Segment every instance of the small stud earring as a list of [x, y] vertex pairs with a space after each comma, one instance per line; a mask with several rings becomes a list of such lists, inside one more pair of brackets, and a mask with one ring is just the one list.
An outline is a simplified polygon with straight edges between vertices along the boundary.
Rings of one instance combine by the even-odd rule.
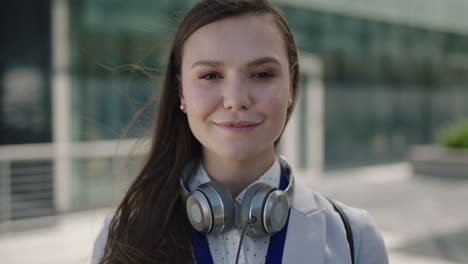
[[180, 105], [180, 110], [185, 111], [185, 105], [183, 104]]

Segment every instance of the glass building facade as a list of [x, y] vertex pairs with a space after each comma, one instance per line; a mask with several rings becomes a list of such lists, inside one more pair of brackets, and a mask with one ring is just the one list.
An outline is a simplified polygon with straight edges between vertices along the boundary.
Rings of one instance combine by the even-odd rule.
[[43, 0], [33, 1], [20, 0], [18, 1], [4, 1], [0, 10], [0, 31], [2, 35], [2, 41], [0, 53], [0, 145], [11, 144], [21, 144], [47, 142], [51, 142], [52, 138], [51, 123], [51, 83], [50, 79], [51, 73], [51, 32], [50, 28], [51, 12], [50, 1]]
[[322, 59], [325, 70], [324, 74], [325, 92], [325, 167], [332, 168], [377, 163], [404, 159], [407, 147], [413, 144], [433, 143], [437, 137], [437, 132], [441, 127], [449, 122], [468, 116], [468, 39], [468, 35], [458, 33], [437, 31], [415, 26], [402, 25], [316, 10], [309, 10], [287, 5], [282, 7], [295, 34], [299, 49], [316, 54]]
[[[408, 145], [433, 142], [441, 125], [467, 115], [468, 79], [468, 35], [397, 24], [320, 10], [308, 9], [281, 3], [280, 7], [285, 14], [294, 32], [299, 49], [317, 55], [324, 64], [325, 100], [325, 168], [354, 166], [404, 159]], [[181, 14], [191, 6], [194, 1], [142, 1], [131, 3], [124, 1], [71, 1], [72, 18], [71, 37], [72, 57], [71, 74], [73, 81], [73, 140], [118, 139], [130, 116], [158, 89], [158, 77], [163, 69], [173, 31]], [[135, 65], [145, 67], [148, 73], [157, 77], [154, 83]], [[130, 136], [137, 136], [146, 125], [143, 121]], [[307, 110], [297, 109], [305, 114]]]
[[33, 1], [19, 0], [17, 1], [3, 1], [0, 10], [0, 30], [2, 37], [0, 52], [0, 174], [0, 223], [5, 220], [18, 219], [49, 215], [55, 213], [53, 194], [53, 162], [48, 158], [39, 156], [33, 160], [25, 160], [9, 159], [14, 153], [8, 149], [3, 149], [1, 145], [10, 145], [17, 146], [25, 144], [52, 143], [51, 74], [52, 70], [51, 47], [51, 8], [50, 1], [44, 0]]
[[[72, 119], [73, 133], [72, 137], [74, 141], [88, 141], [106, 139], [118, 139], [134, 113], [142, 107], [157, 92], [172, 36], [175, 28], [177, 15], [190, 4], [185, 1], [145, 1], [131, 2], [119, 0], [105, 1], [70, 1], [71, 18], [70, 37], [71, 52], [72, 104]], [[129, 137], [138, 137], [152, 119], [151, 107], [130, 133]]]

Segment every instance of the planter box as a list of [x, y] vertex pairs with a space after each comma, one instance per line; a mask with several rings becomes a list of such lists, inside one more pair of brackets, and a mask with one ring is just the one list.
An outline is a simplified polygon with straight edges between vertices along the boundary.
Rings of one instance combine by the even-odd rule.
[[430, 145], [418, 145], [409, 148], [409, 159], [412, 165], [414, 175], [428, 175], [441, 177], [462, 178], [468, 179], [468, 150], [460, 149], [450, 149], [438, 146]]

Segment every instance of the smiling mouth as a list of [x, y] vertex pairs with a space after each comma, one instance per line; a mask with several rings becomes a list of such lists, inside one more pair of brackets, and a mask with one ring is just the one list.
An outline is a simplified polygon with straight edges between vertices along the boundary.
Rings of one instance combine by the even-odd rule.
[[260, 124], [262, 122], [258, 122], [242, 121], [228, 121], [224, 122], [216, 123], [218, 125], [223, 126], [240, 127], [247, 127], [256, 126]]
[[218, 126], [226, 130], [233, 132], [248, 132], [252, 130], [262, 123], [262, 122], [239, 121], [238, 121], [228, 121], [226, 122], [214, 123]]

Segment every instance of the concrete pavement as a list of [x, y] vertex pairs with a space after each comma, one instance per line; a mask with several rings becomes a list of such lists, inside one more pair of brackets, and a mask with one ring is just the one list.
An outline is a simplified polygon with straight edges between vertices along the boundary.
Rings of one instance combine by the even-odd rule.
[[311, 188], [333, 198], [353, 206], [368, 210], [382, 231], [390, 254], [391, 263], [468, 263], [468, 180], [448, 179], [418, 175], [413, 176], [409, 163], [394, 164], [333, 171], [328, 173], [325, 180], [318, 183], [311, 181], [307, 181], [308, 177], [299, 177]]
[[[390, 257], [390, 263], [401, 264], [443, 264], [468, 263], [468, 212], [466, 204], [468, 200], [468, 181], [452, 180], [423, 177], [412, 177], [408, 163], [386, 165], [328, 172], [321, 181], [317, 181], [307, 175], [298, 175], [297, 179], [311, 188], [350, 205], [367, 209], [383, 232]], [[28, 231], [0, 233], [0, 258], [2, 264], [57, 264], [69, 263], [73, 264], [90, 263], [93, 242], [101, 227], [103, 219], [110, 209], [102, 209], [68, 214], [59, 216], [15, 223], [16, 226], [47, 225]]]

